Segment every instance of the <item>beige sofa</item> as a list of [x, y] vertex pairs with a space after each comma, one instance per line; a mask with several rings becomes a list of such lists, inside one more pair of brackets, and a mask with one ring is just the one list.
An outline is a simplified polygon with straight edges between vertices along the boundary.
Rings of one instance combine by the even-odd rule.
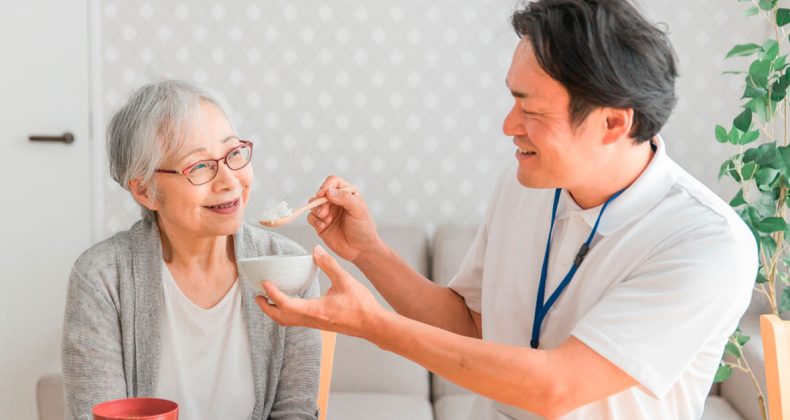
[[[345, 336], [338, 336], [328, 412], [328, 418], [334, 420], [464, 420], [473, 398], [470, 393], [415, 364], [394, 354], [385, 352], [362, 340]], [[447, 284], [459, 266], [474, 236], [476, 228], [472, 226], [443, 225], [429, 238], [424, 227], [408, 226], [384, 226], [379, 228], [380, 234], [413, 268], [440, 284]], [[714, 386], [706, 403], [704, 419], [718, 420], [741, 419], [759, 419], [759, 414], [751, 380], [745, 375], [737, 375], [720, 386]], [[39, 384], [39, 411], [41, 420], [61, 419], [63, 402], [61, 379], [58, 374], [44, 377]], [[287, 226], [278, 231], [310, 249], [320, 241], [309, 226]], [[747, 323], [741, 327], [754, 338], [748, 347], [750, 362], [762, 376], [762, 351], [756, 323]], [[343, 262], [344, 267], [360, 280], [371, 286], [353, 265]], [[323, 291], [328, 287], [326, 278], [322, 275], [320, 279]]]

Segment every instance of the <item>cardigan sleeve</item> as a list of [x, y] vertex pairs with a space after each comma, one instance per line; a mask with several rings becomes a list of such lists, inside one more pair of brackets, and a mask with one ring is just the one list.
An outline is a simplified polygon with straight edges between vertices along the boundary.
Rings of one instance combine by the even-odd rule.
[[100, 275], [94, 271], [90, 275], [80, 268], [86, 263], [81, 257], [72, 269], [68, 285], [63, 329], [62, 360], [65, 393], [66, 419], [90, 419], [92, 406], [104, 401], [126, 397], [126, 384], [123, 363], [120, 322], [116, 302]]
[[[285, 327], [285, 340], [282, 365], [274, 401], [269, 419], [289, 419], [312, 420], [317, 419], [316, 403], [320, 371], [321, 347], [321, 338], [318, 330], [301, 327]], [[300, 297], [307, 298], [315, 298], [319, 296], [318, 282], [314, 281], [312, 286]]]

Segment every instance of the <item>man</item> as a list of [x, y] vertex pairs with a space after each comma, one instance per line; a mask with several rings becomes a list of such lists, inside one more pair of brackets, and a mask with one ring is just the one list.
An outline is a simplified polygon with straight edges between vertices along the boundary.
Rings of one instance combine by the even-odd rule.
[[330, 199], [307, 218], [329, 248], [359, 267], [398, 313], [384, 311], [369, 291], [348, 274], [318, 246], [314, 258], [333, 283], [326, 297], [310, 301], [286, 297], [268, 282], [263, 283], [275, 305], [258, 300], [262, 310], [282, 324], [328, 329], [367, 339], [383, 349], [395, 352], [480, 395], [469, 420], [543, 417], [577, 419], [699, 419], [726, 341], [748, 304], [757, 267], [756, 245], [752, 234], [730, 207], [678, 166], [666, 154], [659, 132], [675, 104], [674, 83], [676, 72], [673, 52], [666, 35], [652, 26], [625, 0], [539, 0], [514, 13], [513, 26], [522, 40], [516, 48], [506, 80], [515, 102], [504, 122], [504, 133], [513, 137], [518, 164], [501, 175], [485, 219], [459, 271], [447, 288], [438, 286], [413, 271], [380, 240], [361, 196], [337, 190], [348, 183], [334, 176], [327, 179], [315, 196]]

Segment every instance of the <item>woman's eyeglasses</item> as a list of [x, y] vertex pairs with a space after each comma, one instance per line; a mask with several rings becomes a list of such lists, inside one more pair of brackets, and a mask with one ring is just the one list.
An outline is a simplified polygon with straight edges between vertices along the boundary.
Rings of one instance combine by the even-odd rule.
[[251, 161], [252, 155], [252, 142], [244, 140], [240, 140], [241, 144], [228, 152], [223, 158], [217, 159], [208, 159], [199, 161], [181, 170], [167, 169], [155, 169], [155, 172], [162, 173], [181, 174], [187, 177], [188, 181], [195, 186], [205, 184], [213, 180], [216, 176], [218, 172], [220, 162], [224, 162], [231, 170], [238, 170], [243, 168]]

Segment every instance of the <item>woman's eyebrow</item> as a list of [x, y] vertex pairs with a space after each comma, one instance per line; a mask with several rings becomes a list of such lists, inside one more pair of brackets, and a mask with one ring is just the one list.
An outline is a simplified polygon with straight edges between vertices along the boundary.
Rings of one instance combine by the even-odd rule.
[[[206, 149], [202, 147], [198, 148], [197, 148], [182, 156], [179, 160], [180, 161], [185, 159], [191, 155], [199, 152], [206, 151]], [[239, 140], [237, 136], [235, 135], [231, 135], [227, 137], [226, 137], [221, 141], [223, 144], [235, 139]]]

